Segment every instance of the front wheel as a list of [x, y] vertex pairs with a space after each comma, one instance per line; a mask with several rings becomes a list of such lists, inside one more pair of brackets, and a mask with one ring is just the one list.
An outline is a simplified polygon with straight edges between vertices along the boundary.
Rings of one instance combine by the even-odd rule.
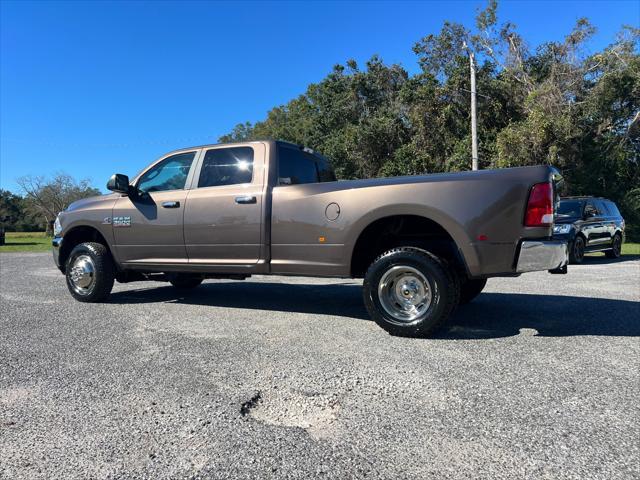
[[78, 301], [92, 303], [99, 302], [107, 298], [113, 287], [115, 275], [113, 260], [107, 247], [99, 243], [87, 242], [78, 245], [72, 250], [67, 261], [65, 270], [66, 282], [71, 295]]
[[363, 286], [364, 301], [369, 314], [378, 325], [393, 335], [414, 337], [427, 335], [435, 331], [443, 322], [447, 320], [457, 305], [460, 295], [458, 278], [446, 262], [429, 252], [411, 247], [402, 247], [390, 250], [376, 259], [367, 270]]
[[612, 243], [612, 249], [605, 251], [605, 257], [615, 259], [621, 257], [622, 243], [622, 236], [618, 233], [614, 235]]

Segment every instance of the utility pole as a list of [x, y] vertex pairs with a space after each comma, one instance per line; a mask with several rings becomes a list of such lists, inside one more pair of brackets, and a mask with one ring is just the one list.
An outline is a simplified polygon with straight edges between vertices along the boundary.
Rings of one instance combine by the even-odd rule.
[[470, 67], [471, 100], [471, 123], [472, 145], [472, 170], [478, 170], [478, 154], [477, 131], [477, 116], [476, 93], [476, 88], [475, 61], [473, 52], [469, 51]]
[[471, 103], [471, 124], [472, 146], [472, 170], [478, 170], [478, 154], [477, 131], [477, 115], [476, 92], [476, 84], [475, 57], [473, 52], [464, 41], [463, 46], [467, 51], [469, 56], [470, 66]]

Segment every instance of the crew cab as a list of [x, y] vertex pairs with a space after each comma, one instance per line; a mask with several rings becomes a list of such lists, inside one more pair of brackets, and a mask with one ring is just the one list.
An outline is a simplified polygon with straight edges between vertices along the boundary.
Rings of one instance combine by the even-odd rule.
[[53, 252], [56, 265], [64, 273], [71, 296], [82, 302], [98, 302], [107, 299], [115, 281], [164, 280], [181, 289], [195, 288], [206, 278], [244, 279], [257, 274], [363, 278], [364, 302], [371, 317], [382, 327], [394, 335], [423, 336], [434, 331], [460, 303], [469, 302], [482, 291], [487, 278], [543, 270], [564, 274], [568, 260], [567, 241], [552, 239], [556, 185], [562, 178], [554, 167], [540, 166], [389, 178], [337, 181], [329, 161], [312, 150], [278, 140], [191, 147], [164, 155], [131, 180], [126, 175], [114, 174], [106, 186], [114, 193], [75, 202], [56, 218]]

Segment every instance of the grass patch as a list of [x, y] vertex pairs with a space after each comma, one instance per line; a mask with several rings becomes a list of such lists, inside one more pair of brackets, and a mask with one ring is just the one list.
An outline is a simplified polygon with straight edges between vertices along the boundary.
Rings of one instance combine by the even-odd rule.
[[46, 252], [51, 250], [51, 243], [52, 237], [45, 234], [45, 232], [5, 232], [5, 245], [0, 245], [0, 252]]
[[640, 243], [624, 243], [622, 249], [622, 255], [640, 255]]

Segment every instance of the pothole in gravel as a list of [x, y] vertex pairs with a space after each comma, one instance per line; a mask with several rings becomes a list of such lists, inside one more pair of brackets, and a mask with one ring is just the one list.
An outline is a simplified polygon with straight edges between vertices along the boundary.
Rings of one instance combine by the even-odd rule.
[[336, 397], [317, 393], [296, 392], [292, 391], [269, 390], [256, 392], [252, 397], [242, 404], [240, 412], [242, 416], [249, 416], [258, 421], [271, 425], [302, 428], [313, 438], [324, 438], [332, 435], [335, 431], [337, 424], [337, 415], [340, 408]]

